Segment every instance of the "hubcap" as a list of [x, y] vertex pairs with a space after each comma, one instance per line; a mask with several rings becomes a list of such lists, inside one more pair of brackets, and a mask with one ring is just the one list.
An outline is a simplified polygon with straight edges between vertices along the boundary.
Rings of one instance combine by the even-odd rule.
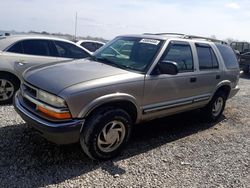
[[13, 96], [14, 92], [14, 87], [12, 83], [7, 80], [3, 79], [0, 79], [0, 101], [4, 101], [9, 99]]
[[120, 146], [124, 139], [126, 130], [124, 124], [121, 122], [116, 120], [111, 122], [110, 122], [105, 125], [98, 137], [97, 144], [99, 148], [102, 152], [111, 152], [118, 148]]
[[212, 114], [215, 116], [218, 116], [220, 113], [222, 109], [224, 101], [222, 97], [219, 97], [215, 102], [212, 110]]

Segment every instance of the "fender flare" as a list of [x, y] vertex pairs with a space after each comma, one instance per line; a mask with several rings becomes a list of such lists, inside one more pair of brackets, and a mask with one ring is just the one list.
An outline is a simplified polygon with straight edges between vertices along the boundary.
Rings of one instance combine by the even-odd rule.
[[124, 101], [131, 102], [135, 107], [137, 111], [137, 116], [136, 121], [137, 123], [141, 116], [141, 109], [134, 96], [124, 93], [115, 93], [111, 94], [108, 94], [97, 98], [92, 101], [82, 109], [78, 115], [78, 118], [84, 118], [89, 115], [92, 111], [101, 106], [112, 102], [120, 101]]

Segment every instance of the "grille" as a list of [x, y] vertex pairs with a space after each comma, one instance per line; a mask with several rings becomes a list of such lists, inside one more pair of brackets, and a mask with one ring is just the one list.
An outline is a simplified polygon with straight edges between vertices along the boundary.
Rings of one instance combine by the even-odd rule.
[[37, 96], [37, 90], [25, 84], [23, 85], [24, 89], [23, 87], [25, 93], [34, 98], [38, 97]]

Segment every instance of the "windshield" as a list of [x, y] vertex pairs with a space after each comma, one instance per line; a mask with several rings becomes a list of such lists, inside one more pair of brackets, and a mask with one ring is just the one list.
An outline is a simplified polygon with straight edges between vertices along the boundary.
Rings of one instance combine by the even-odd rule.
[[149, 39], [145, 38], [129, 37], [121, 37], [115, 39], [109, 44], [100, 50], [96, 52], [93, 56], [93, 58], [97, 61], [104, 63], [124, 69], [127, 69], [141, 72], [145, 72], [147, 68], [151, 65], [151, 63], [159, 50], [162, 44], [162, 40]]

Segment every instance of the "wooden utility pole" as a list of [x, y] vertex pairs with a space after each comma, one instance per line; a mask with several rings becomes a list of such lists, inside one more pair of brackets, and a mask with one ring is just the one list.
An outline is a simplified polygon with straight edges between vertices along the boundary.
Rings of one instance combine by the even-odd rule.
[[77, 28], [77, 22], [78, 16], [77, 18], [77, 13], [76, 11], [75, 22], [75, 34], [74, 39], [76, 43]]

